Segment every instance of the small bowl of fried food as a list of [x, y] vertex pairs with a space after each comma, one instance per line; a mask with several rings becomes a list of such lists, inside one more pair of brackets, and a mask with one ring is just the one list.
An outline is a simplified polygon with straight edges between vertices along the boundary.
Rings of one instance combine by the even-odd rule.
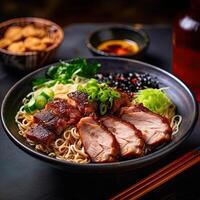
[[64, 34], [62, 28], [53, 22], [45, 19], [39, 18], [32, 18], [26, 17], [28, 18], [17, 18], [13, 19], [0, 23], [0, 58], [4, 65], [5, 66], [12, 69], [17, 69], [22, 71], [29, 72], [33, 71], [51, 62], [55, 54], [63, 40]]

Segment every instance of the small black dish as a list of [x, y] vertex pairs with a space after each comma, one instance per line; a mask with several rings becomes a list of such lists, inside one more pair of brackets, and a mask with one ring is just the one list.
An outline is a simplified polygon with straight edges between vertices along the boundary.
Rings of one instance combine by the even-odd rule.
[[122, 173], [128, 171], [133, 171], [139, 168], [144, 168], [166, 156], [168, 154], [176, 149], [182, 143], [187, 139], [194, 127], [198, 116], [198, 107], [193, 95], [184, 83], [168, 72], [146, 63], [134, 60], [121, 58], [97, 57], [87, 59], [88, 62], [96, 62], [101, 63], [102, 66], [99, 72], [102, 73], [109, 73], [113, 72], [118, 73], [148, 73], [157, 78], [160, 84], [160, 87], [168, 87], [167, 94], [176, 106], [178, 114], [182, 115], [182, 122], [180, 126], [179, 131], [174, 137], [172, 141], [163, 147], [149, 154], [139, 158], [110, 163], [100, 163], [78, 164], [53, 158], [48, 156], [45, 154], [37, 151], [18, 133], [19, 129], [15, 121], [15, 116], [17, 112], [22, 104], [22, 100], [32, 89], [32, 82], [35, 78], [44, 76], [47, 70], [51, 65], [45, 67], [37, 70], [29, 74], [16, 83], [7, 93], [3, 101], [1, 109], [1, 119], [5, 130], [10, 139], [20, 148], [27, 153], [60, 169], [72, 172], [85, 173]]
[[[147, 49], [149, 45], [150, 41], [149, 37], [146, 32], [142, 30], [134, 28], [130, 26], [122, 25], [114, 25], [116, 26], [111, 26], [99, 29], [90, 34], [86, 42], [86, 44], [89, 50], [96, 56], [104, 56], [121, 57], [138, 59], [142, 57]], [[97, 49], [98, 46], [104, 42], [109, 40], [129, 40], [137, 43], [139, 47], [139, 51], [135, 53], [131, 53], [123, 55], [119, 55], [108, 53], [105, 52]]]

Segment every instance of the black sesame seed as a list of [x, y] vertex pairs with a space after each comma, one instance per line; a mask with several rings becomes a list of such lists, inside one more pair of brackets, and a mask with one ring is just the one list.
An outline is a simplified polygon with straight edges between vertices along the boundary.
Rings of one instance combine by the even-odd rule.
[[119, 73], [113, 74], [115, 73], [111, 73], [109, 74], [98, 74], [95, 76], [100, 83], [105, 82], [107, 82], [110, 86], [118, 88], [120, 90], [128, 92], [136, 92], [141, 89], [148, 88], [146, 87], [155, 88], [159, 88], [159, 83], [158, 79], [153, 77], [148, 73], [141, 74], [137, 73], [131, 73], [125, 74]]

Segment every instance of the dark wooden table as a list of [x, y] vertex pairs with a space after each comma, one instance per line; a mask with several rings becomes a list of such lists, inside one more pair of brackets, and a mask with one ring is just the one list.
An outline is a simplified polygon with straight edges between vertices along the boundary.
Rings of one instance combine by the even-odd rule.
[[[53, 200], [76, 199], [106, 199], [139, 180], [160, 167], [165, 165], [185, 152], [196, 147], [200, 144], [200, 120], [198, 120], [198, 124], [188, 140], [173, 153], [153, 165], [136, 172], [131, 172], [124, 174], [91, 175], [73, 174], [66, 172], [60, 171], [51, 167], [46, 164], [31, 157], [19, 149], [9, 140], [0, 123], [0, 200]], [[177, 177], [144, 197], [142, 199], [161, 199], [165, 200], [186, 199], [200, 199], [200, 192], [198, 182], [200, 175], [199, 165], [197, 165]], [[146, 55], [142, 60], [152, 64], [171, 72], [171, 62], [172, 54], [171, 42], [172, 44], [171, 28], [167, 26], [145, 26], [144, 29], [150, 36], [151, 43]], [[54, 61], [61, 59], [66, 59], [76, 57], [90, 57], [92, 56], [85, 46], [85, 40], [90, 32], [106, 24], [78, 24], [65, 28], [65, 39]], [[15, 73], [8, 72], [4, 67], [0, 65], [0, 104], [8, 89], [23, 75]]]

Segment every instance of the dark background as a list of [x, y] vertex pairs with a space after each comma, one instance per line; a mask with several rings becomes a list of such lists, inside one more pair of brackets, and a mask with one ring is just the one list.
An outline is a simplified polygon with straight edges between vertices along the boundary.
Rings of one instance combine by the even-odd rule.
[[170, 24], [178, 13], [188, 7], [188, 0], [0, 0], [0, 22], [12, 18], [29, 16], [42, 17], [50, 19], [56, 22], [62, 26], [65, 26], [73, 23], [92, 22], [108, 22], [127, 23], [164, 24]]

